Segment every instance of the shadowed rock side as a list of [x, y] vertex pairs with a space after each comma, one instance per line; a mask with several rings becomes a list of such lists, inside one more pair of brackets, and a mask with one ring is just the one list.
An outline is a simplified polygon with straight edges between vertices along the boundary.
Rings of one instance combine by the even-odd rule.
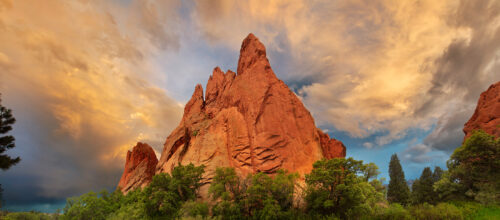
[[485, 92], [481, 93], [477, 106], [473, 115], [465, 125], [463, 130], [465, 134], [464, 140], [470, 136], [474, 130], [481, 129], [488, 133], [500, 138], [500, 81], [496, 83], [491, 85]]
[[[201, 85], [197, 85], [191, 98], [185, 107], [183, 117], [179, 125], [167, 138], [156, 172], [170, 172], [178, 163], [185, 164], [206, 165], [205, 182], [210, 182], [217, 167], [234, 167], [240, 176], [255, 172], [275, 173], [278, 169], [284, 169], [302, 174], [310, 172], [313, 163], [322, 158], [345, 157], [345, 147], [341, 142], [331, 138], [316, 128], [312, 116], [302, 103], [283, 81], [279, 80], [275, 75], [266, 56], [265, 46], [251, 33], [243, 42], [238, 63], [237, 74], [229, 70], [224, 73], [219, 67], [215, 68], [207, 83], [205, 95]], [[201, 191], [202, 196], [206, 195], [207, 184]]]
[[158, 163], [158, 160], [153, 149], [147, 144], [138, 142], [132, 151], [128, 151], [127, 154], [126, 162], [123, 174], [118, 185], [118, 189], [119, 188], [125, 193], [131, 190], [139, 187], [143, 187], [150, 183], [155, 173], [156, 167]]

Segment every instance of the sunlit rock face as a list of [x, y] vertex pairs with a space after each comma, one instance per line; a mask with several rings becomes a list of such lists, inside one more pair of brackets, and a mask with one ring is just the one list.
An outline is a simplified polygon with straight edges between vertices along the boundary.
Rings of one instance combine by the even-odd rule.
[[124, 171], [119, 183], [118, 186], [123, 192], [128, 192], [128, 191], [139, 187], [143, 187], [149, 184], [154, 176], [158, 160], [154, 151], [150, 146], [144, 143], [138, 142], [136, 146], [132, 150], [127, 152], [127, 156]]
[[[231, 71], [223, 72], [219, 67], [215, 68], [207, 83], [205, 94], [201, 85], [197, 85], [191, 98], [185, 107], [183, 117], [179, 125], [167, 138], [155, 173], [169, 172], [178, 164], [186, 164], [205, 165], [204, 181], [209, 184], [217, 167], [234, 167], [239, 175], [245, 176], [250, 173], [263, 172], [271, 174], [280, 169], [285, 169], [292, 172], [297, 172], [302, 175], [311, 171], [314, 162], [323, 158], [345, 157], [345, 146], [339, 141], [331, 138], [316, 127], [312, 116], [295, 94], [289, 89], [285, 83], [276, 77], [266, 56], [265, 46], [251, 33], [242, 43], [238, 64], [237, 73]], [[206, 196], [208, 184], [204, 184], [201, 190], [202, 197]]]
[[464, 140], [470, 136], [474, 130], [481, 129], [488, 133], [500, 138], [500, 82], [496, 82], [498, 83], [493, 84], [485, 91], [480, 95], [477, 106], [473, 115], [465, 125], [463, 130], [465, 134]]

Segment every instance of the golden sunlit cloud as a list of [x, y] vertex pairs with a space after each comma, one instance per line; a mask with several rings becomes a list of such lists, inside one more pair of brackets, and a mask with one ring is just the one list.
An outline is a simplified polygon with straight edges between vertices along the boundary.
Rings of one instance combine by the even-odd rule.
[[[432, 86], [436, 69], [434, 61], [441, 57], [451, 43], [461, 39], [470, 40], [472, 31], [469, 27], [456, 26], [450, 25], [450, 17], [455, 15], [460, 2], [454, 1], [413, 0], [409, 1], [367, 1], [363, 0], [347, 1], [274, 1], [255, 0], [249, 1], [206, 1], [196, 1], [196, 11], [193, 16], [208, 39], [215, 44], [238, 45], [235, 43], [250, 30], [258, 33], [272, 50], [281, 51], [284, 43], [288, 49], [285, 53], [291, 53], [293, 70], [291, 78], [309, 76], [316, 79], [311, 84], [302, 86], [299, 92], [305, 103], [311, 110], [320, 125], [332, 125], [337, 129], [357, 138], [364, 138], [375, 134], [386, 133], [377, 137], [376, 144], [380, 146], [402, 138], [410, 128], [429, 130], [435, 120], [449, 110], [445, 108], [437, 108], [424, 118], [414, 113], [424, 105], [422, 98]], [[456, 98], [460, 99], [463, 94], [458, 93]], [[227, 34], [230, 28], [232, 34]]]
[[[71, 161], [73, 167], [60, 166], [60, 162], [48, 160], [32, 172], [45, 173], [41, 180], [42, 196], [57, 196], [61, 191], [73, 189], [84, 191], [93, 187], [112, 186], [116, 184], [114, 178], [102, 178], [102, 176], [116, 176], [123, 168], [126, 151], [138, 141], [145, 141], [160, 149], [165, 137], [177, 124], [182, 114], [182, 105], [176, 101], [167, 96], [168, 92], [147, 81], [162, 76], [147, 58], [155, 54], [156, 48], [165, 49], [178, 47], [173, 34], [163, 32], [162, 25], [167, 23], [160, 19], [170, 18], [175, 19], [176, 2], [163, 3], [159, 6], [145, 2], [136, 2], [134, 7], [107, 4], [100, 1], [16, 1], [12, 2], [3, 0], [0, 15], [0, 67], [1, 87], [5, 98], [11, 100], [35, 97], [36, 102], [24, 104], [26, 111], [42, 111], [48, 114], [30, 123], [39, 125], [43, 128], [40, 132], [49, 138], [48, 142], [49, 146], [39, 146], [44, 153]], [[65, 174], [66, 178], [77, 175], [79, 180], [77, 184], [71, 179], [60, 179], [60, 173], [73, 169], [76, 174]], [[113, 13], [126, 10], [129, 17], [114, 17]], [[155, 10], [164, 8], [170, 9], [160, 12]]]
[[215, 65], [234, 68], [242, 40], [251, 31], [266, 45], [268, 58], [278, 77], [288, 84], [312, 113], [318, 125], [333, 132], [333, 137], [349, 135], [367, 149], [376, 149], [405, 138], [412, 129], [424, 134], [400, 152], [405, 160], [420, 163], [429, 159], [425, 154], [436, 150], [450, 152], [463, 139], [462, 126], [471, 115], [479, 94], [500, 77], [500, 1], [448, 0], [380, 0], [312, 0], [251, 0], [247, 1], [215, 0], [180, 1], [130, 0], [99, 1], [95, 0], [0, 0], [0, 89], [3, 103], [13, 109], [18, 122], [14, 130], [19, 151], [24, 161], [7, 173], [33, 179], [33, 191], [25, 190], [28, 198], [35, 191], [42, 196], [60, 198], [116, 186], [121, 173], [126, 152], [136, 141], [145, 141], [156, 149], [157, 156], [166, 137], [181, 119], [184, 99], [189, 98], [195, 85], [206, 81]]

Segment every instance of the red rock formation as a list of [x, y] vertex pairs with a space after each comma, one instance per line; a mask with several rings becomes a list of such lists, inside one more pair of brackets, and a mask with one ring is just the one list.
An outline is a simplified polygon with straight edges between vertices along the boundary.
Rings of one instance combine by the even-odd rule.
[[345, 157], [345, 146], [339, 141], [333, 139], [316, 128], [312, 116], [295, 94], [289, 89], [285, 83], [276, 77], [266, 56], [265, 46], [251, 33], [243, 42], [238, 63], [237, 74], [229, 70], [225, 74], [219, 67], [215, 68], [207, 83], [205, 97], [201, 85], [197, 85], [190, 101], [186, 104], [183, 117], [179, 125], [167, 138], [157, 169], [157, 173], [170, 172], [178, 163], [185, 164], [206, 165], [204, 179], [209, 183], [217, 167], [234, 167], [240, 175], [256, 172], [273, 173], [279, 169], [284, 169], [301, 174], [310, 172], [313, 163], [323, 158]]
[[470, 136], [474, 130], [481, 129], [490, 134], [500, 137], [500, 81], [499, 81], [488, 88], [485, 92], [481, 93], [477, 106], [473, 115], [465, 125], [463, 130], [465, 134], [464, 140]]
[[138, 142], [132, 151], [128, 151], [123, 175], [122, 176], [118, 185], [122, 192], [127, 192], [132, 189], [145, 186], [150, 183], [155, 172], [158, 161], [154, 151], [150, 146], [144, 143]]
[[324, 133], [320, 130], [318, 128], [318, 132], [320, 136], [320, 142], [324, 157], [329, 158], [334, 158], [345, 157], [346, 153], [346, 149], [342, 142], [338, 140], [334, 139], [330, 139], [329, 135]]

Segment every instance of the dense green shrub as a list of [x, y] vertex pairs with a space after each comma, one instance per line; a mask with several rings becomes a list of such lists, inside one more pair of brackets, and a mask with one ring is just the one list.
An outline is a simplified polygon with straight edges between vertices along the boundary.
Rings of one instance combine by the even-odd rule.
[[464, 195], [479, 202], [486, 203], [500, 203], [500, 172], [497, 171], [500, 170], [500, 138], [496, 138], [492, 135], [485, 133], [484, 131], [478, 130], [473, 133], [463, 144], [463, 145], [455, 150], [447, 163], [449, 173], [444, 180], [439, 183], [436, 187], [436, 191], [446, 194], [440, 197], [450, 197], [449, 194]]
[[328, 160], [324, 159], [313, 163], [313, 169], [310, 174], [306, 175], [306, 182], [307, 186], [305, 199], [308, 213], [312, 215], [332, 216], [336, 216], [343, 219], [350, 218], [358, 218], [361, 216], [371, 214], [376, 204], [383, 201], [383, 193], [379, 191], [371, 184], [367, 181], [374, 176], [367, 176], [366, 168], [373, 165], [364, 165], [362, 161], [358, 161], [351, 158], [335, 158]]
[[463, 215], [459, 208], [458, 208], [452, 204], [446, 203], [440, 203], [435, 206], [427, 203], [410, 207], [410, 211], [412, 216], [417, 219], [452, 219], [457, 220], [464, 219]]
[[7, 220], [57, 220], [59, 215], [57, 214], [49, 214], [37, 212], [32, 212], [17, 212], [9, 213], [4, 216], [1, 216], [0, 214], [0, 219]]
[[203, 202], [191, 201], [186, 201], [182, 206], [180, 212], [180, 216], [184, 218], [189, 218], [189, 217], [193, 218], [197, 218], [206, 219], [209, 215], [209, 206], [207, 203]]
[[391, 203], [390, 206], [386, 207], [379, 207], [376, 209], [374, 214], [369, 216], [365, 216], [364, 219], [368, 219], [387, 220], [407, 220], [412, 219], [410, 212], [401, 205], [397, 203]]
[[[64, 209], [64, 214], [61, 219], [82, 220], [93, 219], [97, 220], [102, 219], [125, 219], [176, 218], [180, 216], [180, 210], [184, 202], [195, 200], [201, 185], [200, 181], [204, 172], [204, 166], [196, 166], [190, 164], [185, 166], [181, 165], [176, 166], [170, 174], [159, 174], [154, 176], [152, 182], [142, 190], [138, 189], [130, 192], [125, 196], [118, 190], [110, 194], [106, 190], [98, 194], [91, 192], [78, 197], [69, 198]], [[196, 215], [204, 213], [199, 209]], [[208, 211], [204, 211], [205, 216]]]
[[202, 175], [204, 172], [204, 166], [197, 167], [192, 164], [184, 166], [179, 164], [172, 170], [171, 175], [167, 173], [162, 173], [154, 176], [152, 181], [149, 186], [144, 189], [143, 193], [145, 197], [145, 204], [146, 214], [151, 217], [158, 217], [162, 216], [172, 218], [178, 217], [182, 203], [191, 200], [195, 200], [197, 197], [198, 191], [201, 186]]
[[294, 193], [298, 174], [289, 174], [285, 171], [281, 170], [276, 173], [273, 178], [263, 173], [250, 174], [244, 179], [239, 178], [233, 168], [218, 168], [209, 191], [215, 203], [212, 210], [214, 216], [224, 219], [288, 219], [292, 218]]
[[98, 194], [93, 192], [90, 192], [79, 197], [73, 197], [68, 199], [66, 206], [64, 209], [64, 219], [78, 220], [81, 219], [106, 219], [107, 216], [114, 211], [114, 208], [120, 203], [109, 202], [108, 195], [106, 191], [102, 191], [102, 192]]

